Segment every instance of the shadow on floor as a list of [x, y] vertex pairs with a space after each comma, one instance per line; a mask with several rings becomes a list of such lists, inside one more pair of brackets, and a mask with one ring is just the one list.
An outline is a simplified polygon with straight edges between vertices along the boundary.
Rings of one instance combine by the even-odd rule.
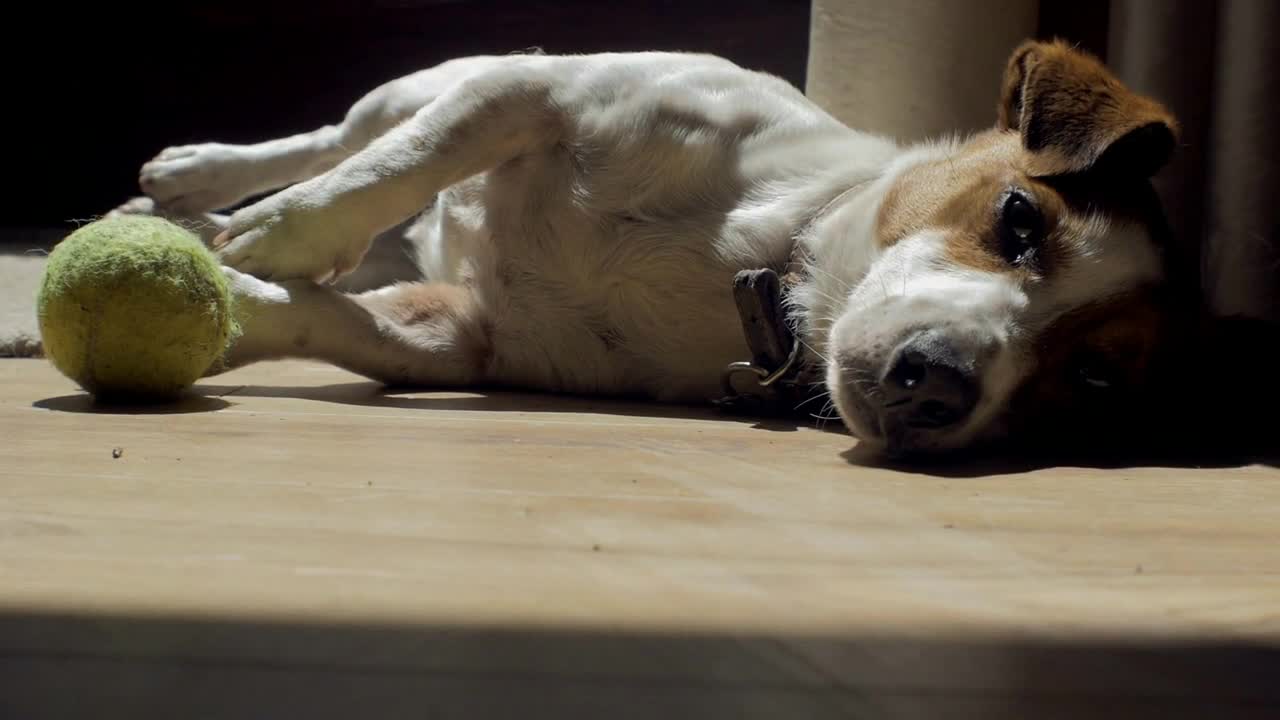
[[220, 397], [195, 394], [188, 394], [175, 401], [148, 403], [143, 404], [132, 403], [102, 402], [85, 393], [47, 398], [34, 402], [32, 407], [59, 412], [82, 413], [109, 415], [157, 415], [198, 413], [211, 412], [231, 407], [232, 403]]
[[937, 633], [878, 631], [796, 635], [753, 628], [723, 633], [389, 624], [347, 624], [226, 617], [142, 616], [44, 611], [10, 607], [0, 610], [0, 716], [29, 719], [91, 716], [105, 718], [477, 718], [768, 718], [983, 718], [990, 720], [1077, 718], [1280, 718], [1280, 684], [1273, 682], [1280, 646], [1241, 640], [1166, 641], [1077, 637], [1069, 642], [1045, 633], [968, 637]]
[[[353, 382], [321, 386], [224, 386], [200, 384], [195, 390], [200, 393], [222, 397], [276, 397], [295, 398], [348, 405], [416, 410], [455, 411], [601, 414], [632, 417], [742, 422], [758, 429], [776, 432], [793, 432], [803, 427], [813, 426], [802, 417], [764, 417], [728, 413], [704, 406], [661, 404], [630, 398], [611, 398], [470, 388], [454, 392], [434, 394], [418, 389], [388, 388], [373, 382]], [[843, 433], [841, 425], [827, 423], [826, 429]]]
[[1111, 449], [1103, 451], [1061, 450], [1046, 449], [1030, 450], [1009, 447], [988, 449], [982, 452], [961, 453], [911, 462], [895, 461], [864, 445], [855, 445], [841, 454], [851, 465], [889, 469], [907, 473], [958, 479], [1016, 474], [1055, 468], [1075, 468], [1099, 470], [1120, 470], [1128, 468], [1226, 469], [1257, 465], [1280, 467], [1280, 454], [1273, 444], [1249, 447], [1200, 447], [1172, 443], [1162, 448], [1135, 448], [1128, 451]]
[[[319, 386], [245, 386], [201, 384], [176, 404], [126, 405], [94, 402], [86, 393], [38, 400], [33, 406], [54, 411], [105, 414], [171, 414], [211, 412], [232, 406], [235, 397], [268, 397], [293, 398], [352, 406], [463, 412], [572, 413], [743, 423], [768, 432], [794, 432], [806, 427], [846, 435], [840, 422], [793, 416], [767, 417], [730, 413], [710, 407], [661, 404], [632, 399], [529, 393], [487, 389], [434, 393], [415, 389], [388, 388], [370, 380]], [[967, 453], [954, 453], [926, 461], [908, 462], [892, 461], [875, 448], [850, 439], [851, 447], [840, 455], [853, 466], [891, 469], [908, 473], [954, 478], [1017, 474], [1057, 467], [1071, 467], [1108, 470], [1143, 467], [1223, 469], [1258, 464], [1280, 466], [1280, 450], [1273, 441], [1250, 447], [1199, 447], [1176, 442], [1163, 446], [1089, 452], [1023, 448], [1008, 446]]]
[[[752, 428], [776, 432], [794, 432], [804, 427], [842, 434], [846, 432], [840, 422], [801, 417], [756, 417], [732, 414], [703, 406], [676, 406], [633, 400], [469, 389], [464, 397], [430, 396], [415, 390], [389, 389], [372, 382], [355, 382], [315, 387], [261, 386], [203, 386], [201, 391], [223, 396], [292, 397], [349, 405], [427, 410], [501, 412], [561, 412], [750, 423]], [[1076, 467], [1098, 469], [1120, 469], [1129, 467], [1228, 468], [1256, 464], [1280, 465], [1280, 457], [1273, 443], [1253, 448], [1194, 448], [1181, 451], [1176, 447], [1143, 450], [1098, 452], [1026, 451], [1014, 447], [992, 448], [983, 453], [954, 454], [928, 462], [894, 463], [872, 446], [858, 444], [851, 438], [852, 447], [841, 455], [853, 465], [890, 468], [906, 472], [958, 478], [1022, 473], [1054, 467]]]

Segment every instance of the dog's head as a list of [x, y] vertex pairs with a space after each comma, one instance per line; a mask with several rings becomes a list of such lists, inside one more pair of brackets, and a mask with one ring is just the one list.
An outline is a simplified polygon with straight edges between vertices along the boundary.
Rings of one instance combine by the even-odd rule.
[[1167, 229], [1149, 180], [1169, 159], [1177, 139], [1177, 122], [1163, 106], [1124, 87], [1098, 60], [1060, 43], [1030, 42], [1017, 49], [1008, 62], [996, 127], [956, 147], [925, 149], [886, 176], [887, 187], [873, 225], [879, 252], [866, 276], [854, 288], [830, 331], [827, 383], [839, 412], [855, 435], [905, 454], [965, 447], [1018, 430], [1071, 422], [1097, 426], [1148, 398], [1180, 321], [1171, 298], [1163, 250]]

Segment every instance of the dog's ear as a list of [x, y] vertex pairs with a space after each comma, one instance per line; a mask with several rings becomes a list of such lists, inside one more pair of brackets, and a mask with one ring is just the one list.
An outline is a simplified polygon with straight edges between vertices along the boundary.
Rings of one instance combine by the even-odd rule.
[[1127, 89], [1099, 60], [1062, 42], [1028, 41], [1015, 50], [1007, 63], [998, 112], [998, 128], [1020, 132], [1022, 143], [1031, 156], [1030, 173], [1038, 177], [1097, 171], [1145, 179], [1167, 164], [1177, 141], [1178, 125], [1172, 114], [1160, 103]]

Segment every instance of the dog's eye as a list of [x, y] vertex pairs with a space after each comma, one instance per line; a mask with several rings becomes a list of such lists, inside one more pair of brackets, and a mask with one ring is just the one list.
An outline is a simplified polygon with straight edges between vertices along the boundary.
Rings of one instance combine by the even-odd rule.
[[1011, 265], [1023, 265], [1040, 246], [1044, 230], [1043, 218], [1040, 212], [1026, 195], [1014, 190], [1007, 196], [1001, 209], [1000, 232], [1001, 254]]
[[1072, 379], [1079, 387], [1089, 391], [1104, 391], [1116, 388], [1119, 383], [1119, 371], [1114, 365], [1099, 357], [1090, 355], [1079, 359], [1073, 364]]
[[1095, 368], [1083, 367], [1078, 370], [1078, 377], [1080, 382], [1089, 387], [1096, 389], [1108, 389], [1113, 386], [1113, 382], [1109, 375], [1103, 372], [1098, 372]]

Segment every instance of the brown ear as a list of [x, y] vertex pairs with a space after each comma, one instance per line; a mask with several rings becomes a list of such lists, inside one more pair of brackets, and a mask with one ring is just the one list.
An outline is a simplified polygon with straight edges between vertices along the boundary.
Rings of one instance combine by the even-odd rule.
[[1178, 127], [1174, 116], [1158, 102], [1130, 91], [1098, 60], [1059, 41], [1050, 43], [1033, 41], [1022, 44], [1010, 57], [1004, 77], [997, 124], [1001, 129], [1019, 131], [1024, 147], [1032, 153], [1031, 175], [1048, 176], [1096, 170], [1143, 178], [1151, 176], [1168, 162], [1176, 143]]

